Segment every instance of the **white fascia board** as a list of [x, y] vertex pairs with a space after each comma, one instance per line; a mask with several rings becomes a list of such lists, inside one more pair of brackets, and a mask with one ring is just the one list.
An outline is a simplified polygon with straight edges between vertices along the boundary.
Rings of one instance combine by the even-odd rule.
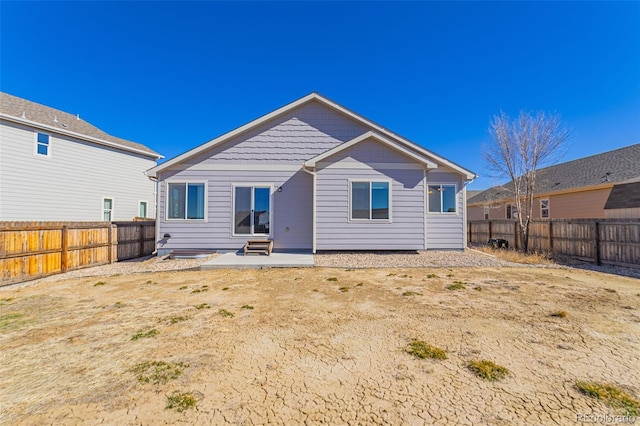
[[165, 157], [158, 154], [153, 154], [146, 151], [109, 141], [66, 130], [25, 119], [20, 118], [1, 113], [0, 114], [0, 118], [4, 119], [8, 121], [44, 130], [50, 132], [64, 135], [106, 146], [140, 154], [157, 160]]
[[252, 128], [260, 125], [267, 121], [276, 117], [315, 98], [317, 95], [313, 93], [286, 105], [233, 130], [188, 151], [157, 166], [146, 171], [147, 176], [153, 177], [157, 177], [157, 172], [164, 170], [169, 167], [201, 153], [234, 137]]
[[390, 140], [372, 131], [369, 131], [349, 141], [339, 145], [311, 159], [304, 163], [307, 167], [315, 167], [317, 162], [321, 161], [345, 149], [347, 149], [365, 140], [372, 139], [392, 148], [422, 164], [423, 164], [430, 169], [434, 169], [438, 167], [438, 165], [424, 157], [417, 155], [398, 143]]

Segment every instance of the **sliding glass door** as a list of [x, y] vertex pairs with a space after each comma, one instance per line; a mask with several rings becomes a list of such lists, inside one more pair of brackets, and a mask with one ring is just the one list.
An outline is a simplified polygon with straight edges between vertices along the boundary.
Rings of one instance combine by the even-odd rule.
[[268, 186], [234, 186], [234, 234], [239, 235], [269, 235], [270, 231], [270, 196], [271, 188]]

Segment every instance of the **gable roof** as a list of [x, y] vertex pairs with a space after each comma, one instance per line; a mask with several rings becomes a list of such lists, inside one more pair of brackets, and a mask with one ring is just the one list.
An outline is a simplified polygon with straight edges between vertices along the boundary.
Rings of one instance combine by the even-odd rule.
[[640, 208], [640, 181], [639, 181], [614, 185], [605, 204], [604, 209], [606, 210], [611, 209]]
[[317, 163], [343, 150], [353, 146], [363, 141], [372, 139], [392, 148], [409, 157], [423, 164], [429, 168], [437, 168], [437, 164], [422, 156], [418, 155], [396, 142], [390, 140], [372, 131], [369, 131], [349, 141], [343, 143], [309, 160], [304, 162], [304, 165], [310, 167], [315, 167]]
[[2, 92], [0, 92], [0, 118], [48, 131], [78, 138], [99, 144], [145, 155], [158, 159], [163, 157], [159, 153], [141, 144], [112, 136], [82, 119], [78, 116]]
[[[640, 177], [640, 143], [630, 146], [575, 160], [537, 170], [535, 195], [564, 192], [582, 188], [603, 187], [609, 187], [616, 183], [624, 182]], [[513, 196], [513, 181], [503, 185], [492, 187], [473, 197], [468, 200], [468, 205], [499, 201]]]
[[271, 112], [212, 140], [194, 148], [163, 163], [146, 171], [146, 174], [151, 177], [156, 177], [157, 173], [223, 143], [233, 137], [250, 130], [266, 122], [309, 102], [316, 101], [345, 115], [373, 129], [378, 133], [380, 137], [386, 137], [410, 148], [414, 151], [465, 175], [466, 179], [474, 179], [476, 174], [434, 153], [427, 150], [368, 119], [354, 112], [315, 92], [313, 92], [301, 98]]

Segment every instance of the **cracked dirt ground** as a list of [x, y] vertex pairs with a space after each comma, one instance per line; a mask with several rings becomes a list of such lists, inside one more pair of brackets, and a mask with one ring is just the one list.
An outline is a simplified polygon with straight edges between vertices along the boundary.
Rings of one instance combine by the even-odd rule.
[[[80, 278], [0, 291], [0, 423], [5, 424], [351, 424], [576, 424], [576, 414], [616, 414], [611, 408], [576, 391], [576, 380], [594, 380], [614, 383], [640, 397], [640, 280], [572, 269], [522, 268], [393, 269], [355, 270], [314, 268], [310, 269], [237, 270], [170, 272], [101, 278]], [[129, 368], [140, 362], [155, 360], [187, 363], [181, 377], [159, 385], [139, 383]], [[512, 374], [499, 382], [486, 382], [473, 375], [465, 366], [472, 359], [488, 359], [508, 368]], [[412, 339], [420, 339], [446, 350], [449, 358], [441, 361], [417, 359], [403, 350]], [[194, 392], [197, 407], [180, 412], [166, 408], [168, 395], [175, 390]], [[157, 336], [132, 340], [134, 333], [157, 329]], [[446, 290], [455, 280], [466, 284], [463, 290]], [[549, 315], [559, 310], [567, 311], [565, 319]], [[220, 315], [221, 308], [235, 316]]]

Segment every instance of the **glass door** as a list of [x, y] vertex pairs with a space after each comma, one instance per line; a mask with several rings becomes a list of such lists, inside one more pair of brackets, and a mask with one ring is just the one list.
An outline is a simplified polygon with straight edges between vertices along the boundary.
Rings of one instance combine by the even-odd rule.
[[270, 187], [250, 186], [236, 186], [234, 189], [234, 233], [237, 235], [269, 235], [270, 231]]

